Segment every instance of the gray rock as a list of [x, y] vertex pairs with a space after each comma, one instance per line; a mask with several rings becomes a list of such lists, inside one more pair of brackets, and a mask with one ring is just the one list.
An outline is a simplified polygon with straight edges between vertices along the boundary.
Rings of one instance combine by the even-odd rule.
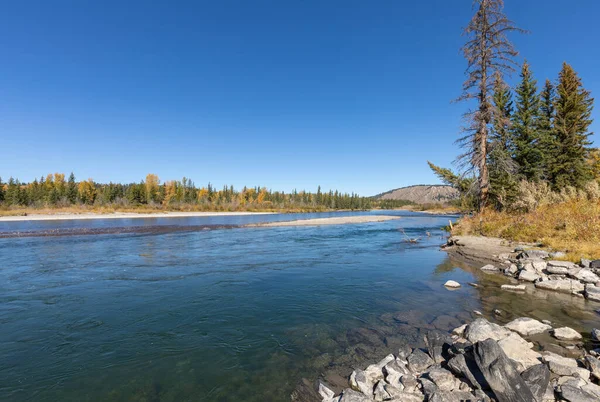
[[447, 355], [447, 351], [452, 341], [449, 336], [450, 335], [437, 331], [429, 331], [426, 335], [424, 340], [428, 350], [428, 353], [435, 363], [438, 364], [445, 360], [444, 355]]
[[432, 381], [425, 377], [422, 377], [418, 379], [421, 384], [423, 393], [428, 401], [429, 401], [432, 395], [434, 394], [438, 391], [438, 387]]
[[586, 286], [585, 284], [585, 292], [584, 294], [587, 299], [594, 301], [600, 301], [600, 287], [591, 284], [587, 284]]
[[542, 355], [542, 361], [548, 364], [552, 362], [560, 365], [572, 367], [578, 367], [578, 362], [574, 359], [561, 356], [555, 353], [549, 352], [544, 352]]
[[596, 379], [600, 379], [600, 361], [598, 358], [588, 355], [584, 359], [586, 367], [590, 370], [592, 376], [596, 378]]
[[319, 394], [323, 399], [324, 400], [331, 400], [335, 395], [334, 391], [333, 391], [322, 383], [320, 381], [319, 384], [318, 390]]
[[591, 260], [583, 258], [581, 258], [580, 265], [585, 268], [590, 268], [591, 266]]
[[391, 397], [391, 401], [398, 402], [424, 402], [424, 395], [419, 392], [410, 393], [410, 392], [401, 391], [397, 389], [390, 389], [389, 386], [385, 386], [386, 390]]
[[550, 255], [547, 251], [541, 250], [526, 250], [519, 254], [520, 255], [516, 258], [523, 259], [529, 259], [536, 258], [545, 259], [549, 257]]
[[581, 292], [585, 289], [584, 285], [577, 280], [569, 279], [558, 279], [554, 280], [545, 280], [536, 282], [535, 285], [536, 288], [555, 291], [565, 293]]
[[504, 270], [504, 273], [508, 276], [514, 276], [518, 271], [518, 267], [514, 264], [510, 264], [509, 267]]
[[475, 361], [471, 359], [467, 362], [467, 360], [463, 354], [459, 354], [452, 358], [448, 362], [448, 368], [454, 373], [459, 376], [463, 377], [468, 385], [472, 388], [480, 388], [484, 385], [486, 385], [486, 383], [481, 372], [475, 363]]
[[408, 355], [408, 367], [411, 372], [416, 373], [421, 373], [434, 364], [434, 361], [429, 356], [419, 349], [415, 349], [409, 357]]
[[548, 366], [551, 372], [557, 374], [561, 376], [565, 376], [578, 377], [583, 379], [588, 380], [590, 376], [590, 372], [584, 368], [568, 366], [557, 363], [553, 361], [548, 362]]
[[541, 360], [541, 354], [533, 350], [532, 351], [533, 344], [528, 342], [516, 333], [512, 333], [507, 337], [500, 340], [498, 344], [507, 356], [509, 358], [516, 363], [516, 367], [520, 373], [521, 372], [530, 367], [540, 364]]
[[546, 268], [546, 271], [551, 274], [567, 275], [569, 271], [569, 268], [561, 266], [556, 266], [548, 264]]
[[428, 400], [428, 402], [446, 402], [469, 401], [474, 401], [474, 396], [471, 392], [457, 390], [453, 391], [449, 391], [437, 390]]
[[371, 402], [372, 398], [368, 397], [365, 395], [352, 389], [348, 388], [343, 391], [340, 399], [339, 402]]
[[534, 396], [527, 385], [521, 377], [512, 363], [504, 353], [499, 345], [492, 339], [488, 339], [475, 344], [475, 360], [485, 379], [499, 402], [530, 402], [534, 400]]
[[393, 361], [388, 363], [383, 369], [387, 383], [397, 387], [401, 386], [400, 385], [400, 380], [403, 375], [410, 374], [404, 363], [397, 359]]
[[385, 388], [385, 382], [383, 381], [379, 381], [375, 387], [374, 394], [374, 400], [380, 402], [390, 399], [391, 397]]
[[482, 318], [479, 318], [468, 325], [465, 331], [464, 337], [469, 341], [474, 344], [477, 342], [490, 338], [495, 340], [499, 340], [511, 335], [511, 331], [498, 325], [490, 322]]
[[592, 338], [597, 341], [600, 341], [600, 330], [595, 328], [591, 331]]
[[546, 392], [550, 379], [550, 372], [547, 366], [543, 364], [539, 364], [530, 367], [522, 373], [521, 372], [521, 377], [527, 385], [534, 396], [537, 402], [543, 402], [543, 397]]
[[449, 391], [458, 390], [460, 386], [461, 382], [449, 371], [443, 368], [438, 367], [432, 369], [427, 373], [425, 374], [427, 378], [433, 382], [437, 386], [439, 390], [445, 391]]
[[[513, 285], [505, 284], [500, 286], [502, 290], [511, 291], [521, 292], [526, 291], [526, 286], [524, 285]], [[521, 273], [522, 273], [527, 271], [521, 271]]]
[[521, 280], [530, 282], [534, 282], [540, 278], [541, 277], [537, 274], [529, 271], [524, 270], [520, 271], [518, 279]]
[[397, 354], [397, 357], [402, 360], [406, 360], [409, 355], [411, 354], [413, 349], [407, 345], [403, 345], [405, 346], [400, 347]]
[[403, 375], [400, 381], [402, 385], [405, 392], [410, 393], [417, 393], [419, 392], [418, 388], [418, 384], [415, 377], [411, 375]]
[[583, 268], [578, 270], [578, 272], [575, 272], [569, 275], [576, 279], [577, 279], [585, 283], [589, 283], [594, 284], [600, 281], [600, 277], [594, 273], [589, 269], [585, 268]]
[[569, 384], [565, 384], [560, 386], [560, 393], [561, 397], [567, 401], [572, 402], [599, 402], [596, 396], [590, 393], [585, 391], [578, 387]]
[[498, 269], [496, 266], [489, 264], [480, 268], [482, 271], [495, 272], [499, 271], [499, 267]]
[[571, 328], [567, 327], [560, 327], [562, 328], [557, 328], [553, 330], [552, 329], [552, 334], [556, 339], [570, 341], [583, 339], [580, 333]]
[[600, 268], [600, 260], [593, 260], [592, 262], [591, 260], [589, 267], [592, 268]]
[[467, 327], [467, 324], [464, 324], [452, 330], [452, 334], [461, 337], [463, 337], [465, 331]]
[[561, 267], [567, 269], [571, 269], [576, 267], [576, 264], [573, 263], [568, 261], [548, 261], [547, 264], [547, 269], [551, 267]]
[[457, 282], [452, 280], [448, 280], [444, 285], [445, 287], [450, 288], [459, 288], [461, 287], [460, 283]]
[[566, 255], [567, 254], [561, 251], [557, 251], [549, 254], [549, 258], [564, 258]]
[[541, 322], [537, 320], [527, 317], [522, 317], [514, 320], [505, 325], [505, 327], [523, 336], [527, 336], [545, 332], [546, 331], [552, 329], [552, 327]]

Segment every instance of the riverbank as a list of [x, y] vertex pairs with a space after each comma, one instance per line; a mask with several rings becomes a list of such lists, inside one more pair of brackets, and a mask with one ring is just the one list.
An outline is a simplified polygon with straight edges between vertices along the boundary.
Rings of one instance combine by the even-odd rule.
[[245, 226], [247, 227], [279, 227], [302, 226], [315, 226], [330, 225], [353, 224], [381, 222], [400, 219], [400, 216], [370, 215], [366, 215], [362, 216], [352, 216], [338, 217], [320, 218], [299, 220], [251, 224]]
[[134, 219], [157, 218], [171, 218], [194, 217], [231, 216], [261, 215], [274, 214], [274, 212], [174, 212], [156, 212], [148, 213], [126, 212], [119, 212], [97, 213], [92, 212], [80, 213], [62, 212], [42, 214], [32, 214], [13, 216], [0, 216], [0, 222], [37, 221], [68, 220], [83, 220], [106, 219]]
[[[378, 363], [358, 367], [342, 381], [332, 381], [326, 376], [315, 388], [319, 394], [313, 399], [328, 402], [408, 401], [413, 402], [431, 401], [450, 402], [461, 400], [486, 401], [531, 401], [544, 402], [557, 401], [590, 402], [600, 400], [600, 359], [600, 320], [598, 314], [600, 303], [600, 260], [591, 261], [583, 259], [577, 264], [559, 260], [566, 254], [541, 249], [537, 244], [474, 236], [453, 236], [443, 248], [457, 265], [468, 264], [468, 270], [479, 273], [480, 281], [468, 284], [481, 292], [484, 312], [473, 310], [471, 319], [467, 321], [448, 319], [448, 323], [455, 322], [454, 329], [441, 327], [435, 322], [417, 324], [429, 331], [423, 335], [397, 351], [388, 349], [392, 353]], [[563, 322], [551, 323], [548, 305], [552, 305], [574, 317], [592, 324], [594, 328], [591, 332], [582, 332], [578, 325], [566, 327]], [[446, 284], [448, 291], [467, 285], [450, 280]], [[499, 293], [511, 299], [500, 308]]]

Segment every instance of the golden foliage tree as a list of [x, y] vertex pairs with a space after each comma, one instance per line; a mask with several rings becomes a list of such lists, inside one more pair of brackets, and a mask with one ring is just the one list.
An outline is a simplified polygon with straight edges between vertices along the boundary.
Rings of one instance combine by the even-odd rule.
[[146, 195], [146, 199], [148, 203], [153, 202], [159, 202], [159, 189], [160, 181], [158, 176], [150, 173], [146, 177], [145, 185]]

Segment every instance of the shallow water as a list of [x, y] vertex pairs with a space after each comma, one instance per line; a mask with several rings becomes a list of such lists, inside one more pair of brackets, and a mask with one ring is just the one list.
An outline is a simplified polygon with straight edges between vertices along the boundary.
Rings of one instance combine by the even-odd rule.
[[[599, 322], [590, 304], [572, 297], [545, 293], [513, 294], [497, 290], [504, 278], [488, 275], [452, 260], [437, 247], [444, 241], [441, 228], [449, 218], [403, 212], [383, 212], [404, 215], [403, 219], [379, 223], [315, 227], [237, 228], [203, 231], [83, 236], [0, 239], [0, 400], [71, 401], [286, 401], [302, 378], [312, 381], [322, 375], [332, 382], [348, 374], [352, 367], [383, 356], [402, 344], [419, 342], [425, 329], [450, 329], [470, 319], [475, 308], [492, 318], [494, 309], [504, 310], [501, 322], [523, 314], [588, 330]], [[350, 213], [134, 220], [134, 225], [200, 225], [205, 224], [234, 225], [264, 221], [344, 215]], [[114, 227], [132, 222], [101, 220], [1, 224], [0, 231], [79, 227]], [[444, 290], [442, 284], [450, 278], [465, 284], [457, 291]], [[422, 237], [418, 244], [406, 243], [400, 228], [410, 237]], [[481, 288], [465, 286], [468, 281], [479, 281]]]

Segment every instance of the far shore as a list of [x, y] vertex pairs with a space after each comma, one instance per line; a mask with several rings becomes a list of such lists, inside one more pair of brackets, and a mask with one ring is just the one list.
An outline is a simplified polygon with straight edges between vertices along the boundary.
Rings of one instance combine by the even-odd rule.
[[30, 214], [18, 216], [0, 216], [0, 222], [29, 221], [44, 221], [67, 220], [83, 220], [106, 219], [128, 219], [151, 218], [195, 217], [228, 216], [261, 215], [273, 214], [273, 212], [168, 212], [146, 213], [124, 212], [102, 213], [72, 213], [68, 212], [62, 213], [58, 212], [53, 214]]
[[363, 215], [359, 216], [353, 216], [337, 217], [321, 218], [287, 221], [251, 224], [245, 226], [248, 227], [278, 227], [301, 226], [316, 226], [329, 225], [352, 224], [376, 222], [380, 222], [399, 219], [402, 217], [398, 216], [373, 215]]

